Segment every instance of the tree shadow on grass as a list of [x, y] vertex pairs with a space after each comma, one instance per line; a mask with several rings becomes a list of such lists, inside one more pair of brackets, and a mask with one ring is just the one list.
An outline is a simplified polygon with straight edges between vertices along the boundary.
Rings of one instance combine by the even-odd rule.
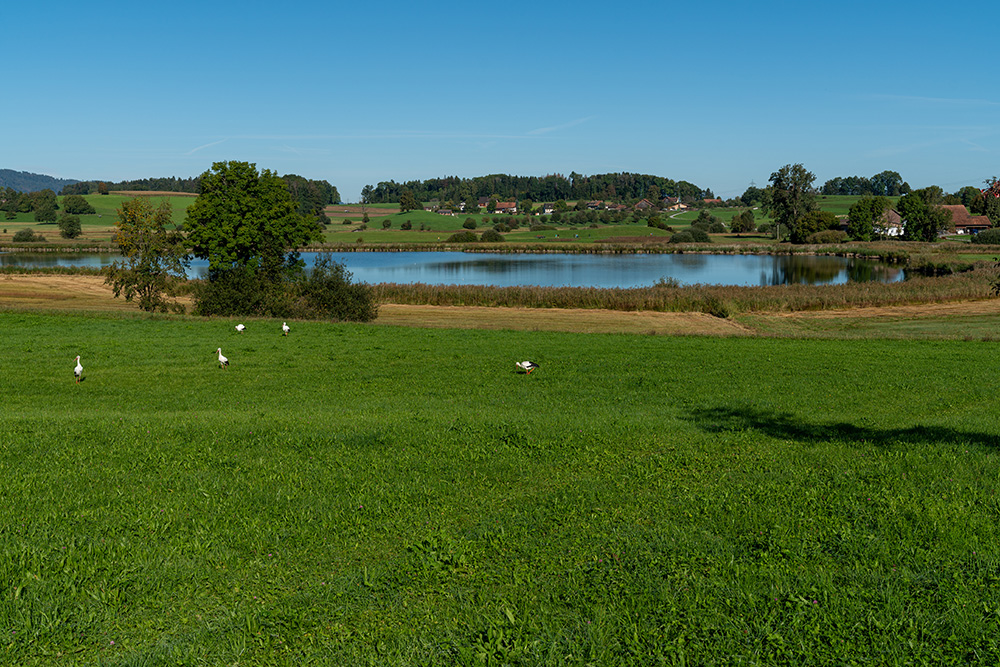
[[686, 418], [705, 432], [716, 433], [754, 431], [776, 439], [786, 439], [809, 443], [836, 441], [866, 443], [881, 447], [893, 446], [901, 444], [953, 444], [962, 443], [996, 449], [1000, 444], [1000, 435], [965, 431], [948, 427], [919, 425], [903, 428], [882, 428], [863, 426], [845, 422], [813, 422], [792, 413], [758, 409], [750, 406], [742, 407], [719, 407], [695, 409]]

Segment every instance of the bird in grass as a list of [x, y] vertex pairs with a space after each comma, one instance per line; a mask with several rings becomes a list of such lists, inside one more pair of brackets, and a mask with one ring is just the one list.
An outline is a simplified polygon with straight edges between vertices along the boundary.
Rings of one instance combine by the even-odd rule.
[[78, 383], [81, 381], [82, 377], [83, 368], [80, 362], [80, 357], [79, 354], [76, 358], [76, 365], [74, 371], [75, 382]]
[[539, 365], [531, 361], [522, 361], [520, 362], [516, 362], [515, 365], [518, 370], [523, 371], [527, 374], [529, 374], [535, 369], [539, 367]]
[[241, 323], [235, 326], [236, 331], [239, 333], [243, 333], [246, 327]]
[[283, 334], [283, 335], [287, 336], [288, 335], [290, 331], [290, 327], [288, 327], [287, 323], [283, 322], [282, 328]]
[[227, 357], [223, 356], [220, 348], [217, 349], [219, 363], [221, 368], [225, 368], [229, 365], [229, 361]]

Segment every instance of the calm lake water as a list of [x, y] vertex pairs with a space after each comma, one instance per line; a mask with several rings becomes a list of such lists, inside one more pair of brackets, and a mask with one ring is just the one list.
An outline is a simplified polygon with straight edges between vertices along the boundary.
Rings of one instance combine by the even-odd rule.
[[[610, 288], [650, 286], [662, 279], [673, 279], [684, 285], [702, 284], [754, 286], [792, 284], [836, 284], [851, 281], [895, 282], [904, 279], [904, 270], [867, 260], [836, 257], [749, 255], [667, 254], [619, 255], [470, 253], [455, 252], [349, 252], [333, 254], [334, 259], [347, 267], [356, 282], [377, 283], [407, 283], [519, 286], [566, 286]], [[103, 267], [116, 260], [117, 255], [92, 253], [1, 253], [0, 266], [47, 267]], [[189, 277], [205, 277], [207, 262], [195, 260], [189, 272]], [[316, 253], [301, 254], [307, 266], [312, 266]]]

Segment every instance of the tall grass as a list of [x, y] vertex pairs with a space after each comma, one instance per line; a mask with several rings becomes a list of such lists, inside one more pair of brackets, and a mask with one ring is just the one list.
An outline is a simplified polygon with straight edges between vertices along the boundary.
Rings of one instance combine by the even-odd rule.
[[510, 287], [412, 284], [376, 284], [374, 288], [377, 300], [384, 303], [418, 304], [452, 306], [495, 306], [537, 308], [591, 308], [629, 311], [704, 312], [724, 316], [738, 313], [812, 310], [931, 303], [991, 297], [995, 271], [985, 266], [973, 271], [934, 278], [919, 277], [897, 283], [855, 282], [826, 286], [792, 285], [755, 287], [700, 285], [680, 287], [666, 283], [649, 287], [612, 289], [568, 287]]

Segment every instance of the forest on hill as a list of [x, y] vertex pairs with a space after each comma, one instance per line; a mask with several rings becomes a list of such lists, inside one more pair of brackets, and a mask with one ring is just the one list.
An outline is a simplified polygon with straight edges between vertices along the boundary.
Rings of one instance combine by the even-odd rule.
[[61, 189], [79, 182], [72, 179], [62, 179], [28, 172], [5, 169], [0, 169], [0, 189], [9, 188], [18, 192], [33, 192], [50, 189], [58, 193]]
[[425, 202], [433, 200], [461, 202], [486, 197], [494, 197], [501, 201], [519, 201], [527, 199], [537, 202], [552, 202], [560, 200], [583, 200], [636, 201], [642, 199], [657, 200], [664, 196], [695, 200], [714, 197], [710, 189], [703, 189], [691, 183], [652, 175], [623, 172], [586, 176], [573, 172], [567, 177], [560, 174], [541, 176], [518, 176], [499, 174], [469, 178], [454, 176], [398, 183], [394, 181], [379, 182], [377, 186], [366, 186], [363, 192], [369, 203], [398, 203], [404, 191], [409, 191], [418, 201]]

